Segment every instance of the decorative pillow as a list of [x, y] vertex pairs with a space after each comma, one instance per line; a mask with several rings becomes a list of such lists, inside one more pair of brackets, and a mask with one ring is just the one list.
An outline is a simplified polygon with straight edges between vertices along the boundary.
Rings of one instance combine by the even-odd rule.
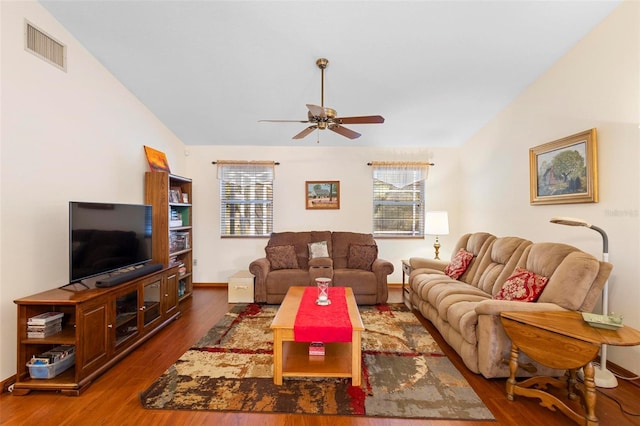
[[269, 246], [265, 247], [266, 256], [270, 263], [272, 270], [287, 269], [299, 269], [295, 249], [293, 245], [283, 245], [281, 246]]
[[377, 245], [368, 245], [350, 244], [349, 249], [347, 263], [347, 267], [350, 269], [359, 269], [371, 271], [373, 262], [375, 261], [378, 255], [378, 250]]
[[457, 279], [465, 272], [473, 258], [473, 254], [462, 248], [456, 253], [451, 262], [445, 269], [444, 273], [453, 279]]
[[321, 241], [308, 244], [309, 252], [309, 258], [311, 259], [321, 257], [329, 257], [327, 245], [327, 241]]
[[493, 298], [497, 300], [511, 300], [527, 302], [535, 302], [539, 297], [547, 283], [549, 278], [541, 276], [523, 268], [516, 267], [514, 273], [506, 280], [501, 289]]

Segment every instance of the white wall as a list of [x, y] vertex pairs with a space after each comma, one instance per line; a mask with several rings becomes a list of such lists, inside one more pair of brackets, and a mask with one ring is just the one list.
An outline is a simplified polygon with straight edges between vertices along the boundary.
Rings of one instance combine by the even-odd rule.
[[[626, 1], [604, 21], [470, 140], [462, 151], [465, 212], [463, 222], [469, 229], [484, 230], [500, 235], [517, 235], [536, 241], [556, 241], [571, 244], [602, 258], [602, 238], [593, 230], [550, 224], [549, 219], [554, 216], [570, 216], [582, 218], [604, 229], [608, 233], [610, 260], [614, 266], [610, 281], [610, 311], [623, 313], [625, 323], [640, 330], [640, 283], [640, 197], [640, 132], [639, 126], [640, 78], [640, 3]], [[591, 128], [597, 127], [600, 203], [535, 206], [529, 205], [529, 180], [528, 149]], [[640, 373], [640, 347], [614, 348], [609, 349], [609, 360], [635, 373]]]
[[[304, 146], [291, 140], [292, 147], [284, 149], [273, 147], [188, 146], [187, 168], [189, 176], [193, 179], [194, 225], [197, 229], [194, 238], [194, 255], [198, 262], [194, 269], [194, 282], [227, 282], [229, 276], [241, 269], [247, 269], [251, 261], [263, 256], [267, 238], [219, 238], [219, 182], [216, 177], [217, 169], [212, 160], [271, 160], [280, 162], [275, 171], [274, 198], [274, 231], [330, 230], [372, 233], [372, 169], [366, 164], [371, 161], [431, 161], [436, 164], [430, 169], [427, 185], [426, 209], [431, 210], [450, 210], [450, 235], [441, 237], [441, 258], [450, 258], [450, 250], [462, 231], [458, 225], [458, 213], [459, 198], [456, 191], [459, 173], [458, 150], [452, 149], [400, 148], [361, 148], [348, 146], [349, 141], [345, 139], [345, 147], [323, 147], [322, 143]], [[378, 239], [379, 256], [394, 263], [395, 271], [389, 278], [390, 283], [400, 283], [402, 279], [401, 260], [414, 256], [433, 256], [433, 240], [429, 238], [412, 240]], [[306, 210], [304, 204], [305, 184], [306, 180], [339, 180], [341, 193], [340, 210]]]
[[[140, 203], [144, 202], [144, 172], [149, 170], [142, 145], [148, 145], [167, 153], [170, 165], [178, 173], [184, 171], [183, 144], [124, 87], [108, 72], [43, 8], [35, 2], [2, 2], [0, 6], [1, 20], [1, 90], [0, 201], [0, 342], [0, 380], [15, 374], [16, 310], [13, 300], [68, 283], [68, 204], [69, 200]], [[24, 50], [23, 29], [25, 19], [68, 46], [68, 72], [63, 72]]]

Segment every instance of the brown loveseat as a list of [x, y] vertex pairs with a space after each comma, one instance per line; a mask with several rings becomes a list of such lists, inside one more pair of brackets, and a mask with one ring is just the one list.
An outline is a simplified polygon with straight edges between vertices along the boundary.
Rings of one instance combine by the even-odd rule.
[[[460, 356], [469, 369], [488, 378], [510, 376], [507, 362], [512, 344], [501, 326], [500, 313], [507, 311], [556, 311], [569, 310], [591, 312], [612, 269], [612, 265], [569, 245], [558, 243], [536, 243], [517, 237], [497, 237], [487, 233], [475, 233], [462, 236], [453, 251], [452, 262], [461, 248], [473, 256], [463, 273], [456, 280], [444, 272], [450, 262], [418, 258], [410, 259], [412, 270], [410, 277], [410, 301], [436, 327], [447, 342]], [[535, 301], [498, 300], [506, 294], [511, 298], [530, 296], [530, 292], [522, 291], [523, 269], [531, 277], [531, 273], [548, 280]], [[533, 361], [522, 353], [518, 362], [533, 365], [536, 371], [518, 370], [518, 376], [540, 375], [562, 376], [563, 371], [551, 369]], [[508, 293], [504, 289], [519, 290]]]
[[260, 303], [277, 304], [281, 303], [290, 286], [316, 286], [315, 278], [324, 277], [332, 279], [331, 285], [349, 287], [353, 290], [357, 303], [367, 305], [387, 302], [388, 297], [387, 276], [394, 271], [393, 263], [377, 258], [378, 249], [372, 234], [346, 232], [311, 231], [307, 232], [273, 232], [265, 248], [266, 257], [252, 261], [248, 269], [255, 277], [255, 302]]

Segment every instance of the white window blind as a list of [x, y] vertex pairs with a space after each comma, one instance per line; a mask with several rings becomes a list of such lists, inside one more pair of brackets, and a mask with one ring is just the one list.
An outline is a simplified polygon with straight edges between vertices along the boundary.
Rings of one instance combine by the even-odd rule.
[[415, 237], [424, 235], [425, 193], [425, 182], [428, 170], [428, 163], [372, 163], [373, 171], [373, 234], [377, 237]]
[[274, 163], [252, 162], [218, 162], [218, 177], [220, 184], [220, 231], [221, 237], [257, 237], [270, 236], [273, 228], [273, 195]]

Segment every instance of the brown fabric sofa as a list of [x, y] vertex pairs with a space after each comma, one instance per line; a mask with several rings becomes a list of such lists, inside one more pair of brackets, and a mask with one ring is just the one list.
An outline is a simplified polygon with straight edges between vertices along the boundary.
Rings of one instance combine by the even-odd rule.
[[[453, 251], [452, 261], [460, 248], [472, 253], [473, 258], [464, 273], [456, 281], [444, 273], [449, 262], [418, 258], [410, 258], [412, 269], [409, 279], [411, 304], [426, 318], [433, 323], [447, 342], [461, 357], [469, 369], [488, 378], [509, 376], [508, 363], [511, 343], [501, 325], [500, 313], [507, 311], [551, 311], [570, 310], [591, 312], [599, 297], [613, 266], [569, 245], [558, 243], [536, 243], [517, 237], [497, 237], [487, 233], [475, 233], [462, 236]], [[494, 299], [514, 272], [517, 266], [549, 279], [536, 302]], [[519, 368], [518, 375], [529, 376], [538, 374], [560, 376], [564, 371], [551, 369], [533, 361], [522, 353], [519, 359], [521, 365], [531, 364], [535, 370], [527, 371]]]
[[[259, 303], [280, 304], [290, 286], [316, 286], [315, 278], [324, 277], [332, 279], [331, 286], [352, 287], [357, 303], [367, 305], [387, 302], [388, 297], [387, 276], [394, 272], [393, 264], [377, 257], [377, 246], [372, 234], [346, 232], [310, 231], [308, 232], [280, 232], [272, 234], [265, 248], [266, 256], [250, 263], [249, 270], [255, 277], [255, 301]], [[326, 242], [326, 251], [329, 257], [320, 257], [310, 258], [310, 249], [309, 244]]]

